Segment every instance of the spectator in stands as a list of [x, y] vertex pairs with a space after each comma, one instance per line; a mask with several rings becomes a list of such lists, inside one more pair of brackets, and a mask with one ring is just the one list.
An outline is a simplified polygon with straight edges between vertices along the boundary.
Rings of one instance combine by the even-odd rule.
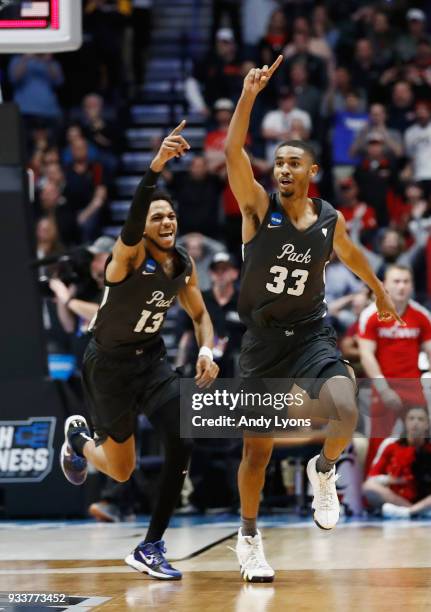
[[[220, 375], [229, 378], [233, 378], [237, 372], [236, 360], [238, 356], [242, 336], [245, 330], [237, 312], [238, 291], [235, 285], [240, 273], [234, 259], [225, 251], [213, 253], [209, 264], [208, 271], [211, 283], [211, 288], [203, 293], [203, 297], [214, 326], [215, 333], [213, 354], [216, 361], [220, 368]], [[181, 331], [177, 359], [177, 365], [183, 365], [188, 364], [191, 369], [195, 362], [194, 357], [198, 350], [193, 334], [193, 330], [189, 323], [189, 318], [185, 319], [179, 310], [179, 317], [178, 326]]]
[[100, 231], [100, 212], [107, 199], [107, 190], [103, 181], [103, 170], [101, 164], [97, 162], [90, 162], [88, 156], [88, 146], [85, 140], [81, 139], [73, 142], [72, 147], [72, 163], [66, 167], [66, 183], [65, 194], [67, 201], [67, 208], [68, 220], [71, 226], [75, 225], [79, 238], [78, 242], [87, 242], [93, 239]]
[[412, 8], [407, 11], [406, 18], [407, 32], [400, 35], [396, 43], [396, 51], [399, 58], [402, 62], [408, 62], [415, 58], [419, 41], [428, 38], [428, 36], [426, 29], [426, 15], [421, 9]]
[[229, 17], [230, 26], [234, 35], [234, 39], [240, 48], [242, 44], [242, 22], [241, 18], [242, 0], [213, 0], [212, 5], [213, 12], [212, 17], [212, 39], [213, 45], [217, 38], [217, 34], [223, 22], [225, 15]]
[[14, 89], [14, 99], [20, 108], [29, 136], [32, 129], [42, 126], [50, 130], [55, 138], [61, 120], [62, 114], [57, 97], [56, 90], [63, 82], [63, 73], [60, 65], [53, 57], [51, 53], [37, 55], [31, 54], [13, 56], [9, 66], [9, 79]]
[[369, 102], [375, 101], [378, 96], [379, 90], [379, 79], [381, 72], [381, 68], [377, 63], [374, 54], [371, 42], [366, 38], [361, 38], [356, 41], [353, 60], [350, 66], [353, 86], [362, 90], [366, 95]]
[[288, 37], [288, 26], [286, 17], [283, 11], [279, 9], [272, 13], [264, 36], [259, 40], [257, 47], [257, 63], [260, 67], [266, 64], [269, 66], [273, 63], [286, 45]]
[[59, 189], [61, 194], [65, 188], [65, 176], [62, 167], [59, 163], [53, 162], [46, 165], [43, 169], [43, 175], [42, 179], [54, 183]]
[[36, 251], [38, 259], [61, 253], [64, 250], [60, 240], [58, 229], [55, 219], [52, 215], [43, 216], [38, 220], [36, 228]]
[[71, 164], [73, 160], [72, 151], [72, 146], [74, 142], [85, 140], [87, 141], [88, 159], [91, 162], [99, 161], [99, 151], [95, 145], [87, 140], [82, 125], [78, 122], [72, 122], [67, 127], [65, 133], [65, 140], [67, 144], [63, 149], [61, 155], [61, 161], [64, 166]]
[[187, 252], [193, 259], [196, 265], [200, 285], [202, 292], [211, 288], [211, 281], [208, 273], [209, 265], [215, 253], [226, 250], [223, 243], [210, 238], [198, 232], [194, 232], [189, 234], [184, 235], [178, 239], [178, 243], [186, 248]]
[[392, 264], [407, 266], [414, 270], [418, 258], [428, 239], [429, 235], [427, 228], [418, 224], [416, 231], [415, 240], [409, 248], [406, 248], [406, 242], [402, 234], [397, 230], [389, 228], [385, 229], [379, 237], [376, 250], [373, 251], [360, 244], [357, 227], [358, 225], [353, 219], [350, 229], [350, 233], [352, 240], [361, 246], [378, 278], [383, 279], [386, 269]]
[[374, 209], [364, 202], [359, 199], [359, 192], [357, 184], [353, 177], [340, 178], [337, 183], [338, 189], [337, 207], [343, 215], [346, 221], [346, 225], [349, 231], [353, 223], [358, 223], [357, 231], [359, 231], [361, 241], [367, 243], [372, 240], [377, 229], [377, 221]]
[[325, 270], [325, 299], [328, 305], [328, 312], [331, 317], [336, 328], [342, 332], [355, 321], [355, 314], [351, 311], [350, 305], [355, 295], [363, 290], [363, 284], [358, 278], [339, 261], [334, 253], [330, 261]]
[[[431, 359], [431, 314], [423, 307], [412, 299], [413, 289], [413, 279], [411, 269], [398, 263], [387, 267], [384, 278], [384, 286], [394, 303], [398, 313], [405, 323], [405, 328], [396, 323], [379, 320], [374, 302], [360, 316], [359, 327], [361, 361], [367, 376], [372, 379], [378, 396], [375, 392], [370, 410], [371, 419], [371, 429], [367, 463], [370, 464], [382, 439], [390, 434], [398, 417], [408, 405], [412, 406], [425, 405], [425, 400], [419, 380], [421, 374], [418, 364], [419, 354], [422, 348]], [[416, 378], [418, 385], [413, 384]]]
[[410, 62], [406, 68], [406, 78], [412, 86], [416, 99], [429, 100], [431, 92], [431, 38], [426, 38], [419, 41], [415, 58]]
[[408, 127], [413, 124], [415, 116], [414, 109], [414, 96], [411, 85], [406, 81], [397, 81], [393, 86], [392, 90], [391, 101], [388, 112], [388, 125], [389, 127], [398, 131], [403, 134]]
[[364, 287], [360, 292], [354, 294], [350, 303], [351, 312], [355, 315], [355, 320], [347, 329], [340, 339], [339, 346], [344, 359], [347, 359], [353, 368], [357, 378], [362, 378], [366, 376], [362, 366], [360, 358], [359, 339], [359, 317], [362, 311], [367, 307], [370, 302], [370, 293], [368, 288]]
[[315, 132], [319, 121], [319, 114], [321, 103], [321, 93], [317, 88], [310, 84], [307, 70], [305, 64], [301, 63], [295, 63], [290, 65], [289, 83], [291, 88], [295, 95], [296, 100], [296, 104], [298, 108], [305, 111], [310, 115]]
[[328, 84], [328, 73], [326, 61], [321, 57], [310, 51], [310, 42], [309, 29], [303, 29], [301, 28], [293, 34], [292, 43], [285, 49], [284, 54], [287, 60], [284, 67], [285, 81], [287, 81], [291, 65], [300, 62], [306, 65], [307, 70], [310, 82], [321, 91], [325, 90]]
[[424, 192], [420, 185], [413, 183], [408, 183], [405, 187], [405, 192], [404, 196], [405, 200], [405, 204], [408, 209], [410, 219], [420, 219], [428, 215], [430, 204], [424, 197]]
[[331, 21], [328, 14], [328, 9], [324, 4], [319, 4], [313, 7], [311, 22], [311, 28], [313, 39], [324, 40], [329, 47], [333, 50], [335, 49], [339, 36], [339, 32], [338, 30]]
[[[347, 106], [346, 99], [352, 90], [351, 77], [349, 70], [343, 66], [338, 66], [335, 70], [330, 80], [328, 88], [322, 99], [321, 114], [326, 117], [331, 117], [334, 113], [345, 111]], [[362, 93], [358, 92], [361, 99], [361, 103], [360, 110], [366, 110], [366, 101]]]
[[[256, 53], [257, 65], [262, 66], [266, 64], [270, 66], [282, 52], [288, 40], [288, 28], [286, 16], [282, 10], [275, 10], [272, 14], [268, 23], [267, 29], [263, 37], [259, 40]], [[256, 121], [260, 122], [262, 113], [276, 105], [277, 96], [279, 85], [278, 75], [275, 74], [273, 79], [270, 79], [266, 88], [261, 92], [262, 98], [258, 98], [257, 103], [258, 105], [253, 113], [252, 122]], [[244, 77], [248, 71], [243, 70]], [[261, 106], [263, 108], [262, 112], [259, 112]]]
[[110, 175], [115, 174], [118, 164], [116, 153], [118, 152], [118, 128], [112, 121], [108, 121], [104, 116], [104, 101], [102, 97], [96, 94], [88, 94], [83, 100], [82, 104], [83, 120], [83, 128], [86, 136], [90, 143], [97, 147], [99, 154], [99, 159]]
[[[194, 109], [199, 109], [203, 113], [208, 115], [216, 100], [220, 98], [227, 98], [233, 101], [239, 97], [242, 86], [242, 67], [233, 31], [228, 28], [221, 28], [216, 35], [216, 45], [214, 50], [209, 52], [205, 59], [194, 67], [193, 74], [188, 80], [189, 97]], [[202, 92], [196, 86], [198, 82]]]
[[359, 130], [366, 124], [368, 118], [368, 114], [362, 110], [361, 98], [358, 92], [352, 90], [346, 94], [345, 103], [345, 110], [341, 111], [335, 112], [332, 118], [332, 159], [333, 163], [336, 167], [351, 166], [359, 161], [359, 160], [350, 156], [351, 146], [355, 139]]
[[378, 10], [374, 12], [374, 17], [371, 24], [371, 28], [368, 37], [372, 47], [374, 60], [381, 70], [391, 64], [393, 60], [395, 40], [395, 33], [390, 24], [388, 13], [383, 10]]
[[308, 19], [303, 16], [299, 16], [294, 19], [292, 33], [293, 42], [286, 47], [284, 54], [286, 58], [289, 58], [297, 52], [297, 46], [294, 41], [295, 41], [296, 35], [303, 35], [307, 41], [306, 46], [309, 53], [323, 60], [325, 68], [327, 69], [329, 65], [332, 65], [333, 59], [333, 54], [331, 49], [324, 37], [315, 38], [311, 36], [311, 28]]
[[29, 147], [30, 152], [28, 166], [34, 172], [36, 184], [39, 179], [44, 167], [51, 161], [57, 162], [60, 156], [54, 157], [57, 155], [58, 151], [57, 147], [53, 146], [49, 133], [49, 129], [40, 127], [31, 131], [31, 140]]
[[274, 152], [278, 143], [289, 138], [293, 120], [298, 120], [302, 122], [304, 127], [308, 134], [311, 132], [312, 126], [311, 116], [305, 111], [298, 108], [295, 94], [291, 88], [284, 87], [279, 91], [278, 106], [278, 110], [269, 111], [264, 117], [262, 124], [262, 136], [266, 142], [266, 158], [268, 162], [272, 162], [274, 158]]
[[58, 278], [51, 278], [49, 285], [55, 295], [58, 317], [67, 333], [74, 334], [73, 350], [79, 365], [88, 342], [89, 337], [81, 337], [86, 332], [99, 307], [105, 287], [104, 271], [107, 259], [111, 252], [115, 242], [113, 238], [106, 236], [101, 236], [87, 249], [92, 256], [90, 264], [90, 274], [94, 282], [91, 286], [80, 287], [74, 284], [68, 286]]
[[59, 148], [56, 146], [51, 146], [47, 148], [43, 154], [42, 161], [42, 167], [44, 167], [51, 163], [60, 163], [61, 160]]
[[380, 227], [386, 227], [389, 223], [389, 218], [387, 205], [388, 193], [392, 185], [396, 183], [397, 162], [393, 156], [385, 154], [385, 141], [383, 136], [380, 131], [370, 131], [366, 138], [366, 153], [361, 160], [355, 171], [354, 175], [360, 190], [361, 197], [375, 209], [377, 220]]
[[406, 152], [411, 161], [413, 178], [422, 188], [427, 199], [431, 194], [431, 114], [429, 106], [426, 102], [419, 102], [416, 106], [416, 122], [410, 127], [406, 131], [404, 136]]
[[37, 212], [41, 215], [51, 218], [57, 227], [61, 242], [67, 246], [79, 243], [79, 233], [76, 224], [76, 218], [73, 212], [68, 205], [67, 201], [59, 185], [49, 180], [45, 180], [41, 184], [37, 200]]
[[214, 174], [209, 173], [207, 160], [201, 156], [195, 156], [190, 163], [189, 169], [185, 172], [175, 172], [165, 171], [163, 175], [178, 205], [179, 226], [182, 235], [199, 231], [213, 238], [219, 238], [220, 226], [219, 222], [220, 208], [220, 198], [223, 182]]
[[64, 199], [58, 186], [51, 181], [45, 181], [41, 186], [41, 188], [38, 194], [38, 201], [41, 214], [56, 219], [57, 207], [62, 205], [64, 203]]
[[388, 128], [386, 124], [387, 118], [386, 110], [383, 104], [375, 103], [370, 106], [368, 123], [358, 132], [350, 151], [351, 156], [363, 155], [366, 153], [367, 139], [370, 132], [374, 133], [378, 132], [382, 135], [384, 144], [384, 151], [385, 155], [392, 155], [398, 158], [402, 156], [403, 152], [403, 143], [401, 135], [397, 130]]
[[428, 515], [431, 508], [431, 452], [429, 415], [425, 407], [411, 407], [407, 412], [404, 418], [404, 434], [396, 442], [389, 439], [382, 446], [369, 472], [368, 477], [363, 486], [363, 491], [371, 510], [381, 510], [383, 516], [389, 518], [402, 518], [407, 519], [423, 514]]
[[225, 178], [226, 174], [226, 166], [224, 150], [224, 146], [230, 121], [232, 117], [234, 109], [234, 104], [229, 98], [220, 98], [215, 103], [213, 109], [216, 128], [208, 132], [204, 142], [204, 153], [208, 166], [209, 172], [219, 174], [220, 178]]

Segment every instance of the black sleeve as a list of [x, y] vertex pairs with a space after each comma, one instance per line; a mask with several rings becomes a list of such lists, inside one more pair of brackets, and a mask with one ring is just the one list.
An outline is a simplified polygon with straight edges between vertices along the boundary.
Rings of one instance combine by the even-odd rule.
[[121, 239], [126, 246], [135, 246], [141, 241], [145, 226], [147, 214], [151, 203], [151, 199], [156, 187], [157, 180], [160, 173], [155, 172], [150, 169], [148, 169], [138, 186], [136, 190], [129, 210], [128, 215], [121, 232]]

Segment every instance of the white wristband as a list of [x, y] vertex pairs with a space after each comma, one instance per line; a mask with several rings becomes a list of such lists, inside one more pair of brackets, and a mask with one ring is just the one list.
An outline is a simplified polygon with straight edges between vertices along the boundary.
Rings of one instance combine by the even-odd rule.
[[212, 362], [213, 360], [213, 354], [212, 350], [208, 347], [206, 346], [202, 346], [199, 351], [199, 357], [201, 356], [205, 356], [209, 358]]
[[387, 382], [385, 377], [383, 375], [379, 375], [374, 378], [374, 386], [379, 393], [381, 393], [389, 389], [390, 388]]

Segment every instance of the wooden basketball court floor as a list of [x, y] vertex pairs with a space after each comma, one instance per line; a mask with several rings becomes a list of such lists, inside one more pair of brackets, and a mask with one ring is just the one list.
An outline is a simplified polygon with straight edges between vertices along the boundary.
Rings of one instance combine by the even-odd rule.
[[[0, 523], [0, 610], [23, 610], [34, 612], [45, 610], [71, 611], [96, 610], [111, 611], [148, 610], [184, 612], [213, 612], [331, 611], [336, 612], [431, 611], [431, 521], [344, 521], [331, 532], [320, 531], [311, 521], [289, 522], [283, 517], [261, 521], [266, 554], [277, 573], [273, 584], [246, 584], [241, 580], [235, 556], [230, 547], [235, 547], [236, 516], [210, 524], [186, 522], [169, 530], [167, 539], [172, 558], [183, 558], [174, 564], [185, 573], [181, 582], [158, 582], [127, 567], [122, 560], [144, 531], [143, 524], [117, 525], [58, 523]], [[7, 593], [53, 593], [66, 595], [63, 604], [38, 604], [9, 607]]]

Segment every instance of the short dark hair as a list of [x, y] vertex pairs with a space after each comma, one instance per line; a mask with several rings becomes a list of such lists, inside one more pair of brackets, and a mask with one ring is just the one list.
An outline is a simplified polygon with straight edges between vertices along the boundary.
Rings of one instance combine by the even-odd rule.
[[151, 203], [155, 201], [160, 200], [167, 201], [171, 206], [175, 213], [176, 211], [176, 205], [174, 200], [171, 195], [167, 192], [160, 189], [158, 189], [153, 192], [153, 194], [151, 198]]
[[410, 274], [412, 281], [414, 277], [412, 268], [406, 265], [402, 264], [393, 263], [386, 267], [384, 274], [385, 281], [389, 273], [393, 270], [398, 270], [402, 271], [407, 272]]
[[301, 140], [297, 140], [293, 139], [294, 140], [289, 140], [283, 141], [276, 146], [276, 151], [280, 148], [284, 146], [290, 146], [303, 149], [307, 153], [308, 153], [312, 160], [313, 164], [317, 163], [316, 157], [316, 153], [313, 147], [309, 142]]

